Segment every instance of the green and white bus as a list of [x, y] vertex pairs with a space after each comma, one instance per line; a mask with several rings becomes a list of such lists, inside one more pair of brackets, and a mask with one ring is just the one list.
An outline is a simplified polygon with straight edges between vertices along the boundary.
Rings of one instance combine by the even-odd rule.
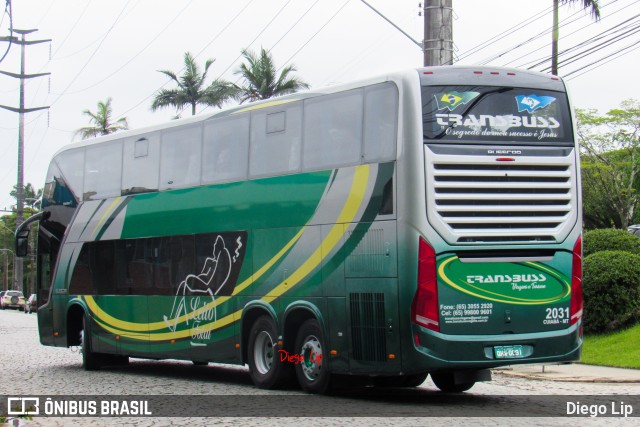
[[295, 380], [308, 392], [323, 393], [341, 375], [365, 378], [377, 385], [416, 386], [430, 374], [440, 390], [460, 392], [491, 378], [489, 369], [504, 365], [578, 360], [582, 342], [581, 227], [579, 162], [570, 104], [564, 82], [555, 76], [510, 69], [455, 67], [433, 67], [394, 73], [349, 84], [249, 104], [141, 130], [128, 131], [68, 145], [55, 155], [47, 173], [41, 213], [17, 232], [17, 251], [24, 253], [28, 224], [38, 219], [38, 320], [41, 343], [53, 346], [81, 346], [84, 369], [128, 362], [129, 357], [246, 364], [257, 387], [276, 388]]

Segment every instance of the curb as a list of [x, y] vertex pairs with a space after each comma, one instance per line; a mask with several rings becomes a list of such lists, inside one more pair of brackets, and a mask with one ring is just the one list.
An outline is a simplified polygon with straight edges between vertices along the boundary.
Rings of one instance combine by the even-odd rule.
[[615, 383], [626, 384], [640, 383], [640, 379], [624, 379], [605, 377], [590, 377], [568, 376], [565, 374], [559, 374], [551, 372], [545, 373], [533, 373], [517, 372], [511, 368], [500, 368], [491, 370], [496, 374], [505, 376], [523, 378], [532, 380], [543, 381], [569, 382], [582, 383]]

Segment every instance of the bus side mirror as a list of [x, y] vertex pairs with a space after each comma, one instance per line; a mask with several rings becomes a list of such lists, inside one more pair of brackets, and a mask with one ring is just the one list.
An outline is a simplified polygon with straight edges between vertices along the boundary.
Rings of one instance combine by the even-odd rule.
[[27, 256], [28, 252], [28, 239], [29, 233], [28, 229], [24, 230], [15, 236], [15, 252], [17, 257], [23, 257]]

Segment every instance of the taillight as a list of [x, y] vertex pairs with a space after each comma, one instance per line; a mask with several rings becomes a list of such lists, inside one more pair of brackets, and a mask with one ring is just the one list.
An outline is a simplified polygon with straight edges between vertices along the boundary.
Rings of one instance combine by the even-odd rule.
[[583, 311], [582, 273], [582, 243], [581, 236], [579, 236], [574, 246], [573, 253], [571, 289], [570, 314], [570, 324], [573, 325], [582, 317]]
[[437, 280], [435, 251], [423, 238], [419, 238], [419, 243], [418, 266], [418, 282], [417, 290], [412, 303], [411, 310], [411, 318], [413, 322], [437, 332], [439, 331], [438, 300]]

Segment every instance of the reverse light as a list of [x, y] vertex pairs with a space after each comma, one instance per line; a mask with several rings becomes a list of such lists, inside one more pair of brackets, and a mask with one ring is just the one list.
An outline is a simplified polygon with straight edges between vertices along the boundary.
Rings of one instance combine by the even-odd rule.
[[579, 236], [574, 246], [573, 253], [571, 289], [570, 314], [570, 324], [573, 325], [582, 317], [583, 311], [582, 271], [582, 238]]
[[418, 267], [418, 280], [416, 293], [413, 300], [411, 308], [411, 321], [434, 331], [439, 332], [438, 299], [437, 281], [435, 251], [422, 237], [419, 240]]

